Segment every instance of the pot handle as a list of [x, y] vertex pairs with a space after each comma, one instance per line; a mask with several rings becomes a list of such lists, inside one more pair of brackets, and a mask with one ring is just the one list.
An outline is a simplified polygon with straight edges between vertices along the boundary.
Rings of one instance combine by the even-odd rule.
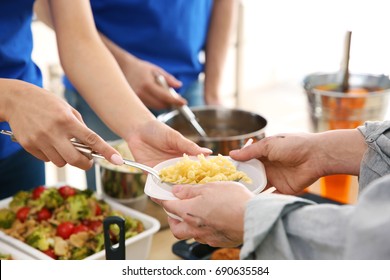
[[[125, 220], [122, 218], [118, 216], [108, 216], [110, 217], [106, 217], [103, 221], [104, 237], [104, 242], [106, 257], [107, 260], [125, 260]], [[119, 228], [119, 237], [118, 244], [120, 246], [113, 246], [110, 237], [110, 225], [113, 225], [111, 224], [116, 224]]]

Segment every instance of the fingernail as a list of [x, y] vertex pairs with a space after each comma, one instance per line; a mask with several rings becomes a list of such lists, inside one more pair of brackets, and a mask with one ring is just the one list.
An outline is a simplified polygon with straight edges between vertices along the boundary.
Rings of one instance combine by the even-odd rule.
[[202, 149], [202, 153], [211, 154], [214, 152], [210, 149], [206, 148], [202, 147], [204, 148], [200, 148]]
[[122, 157], [118, 154], [113, 154], [110, 159], [110, 161], [114, 164], [118, 165], [122, 165], [123, 163], [124, 162]]

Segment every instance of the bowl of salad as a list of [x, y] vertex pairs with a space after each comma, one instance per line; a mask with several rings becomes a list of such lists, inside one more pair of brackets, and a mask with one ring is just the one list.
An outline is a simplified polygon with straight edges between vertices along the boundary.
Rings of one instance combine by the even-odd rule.
[[[103, 221], [106, 217], [119, 216], [125, 220], [125, 245], [128, 259], [146, 259], [149, 253], [152, 235], [159, 230], [160, 224], [156, 219], [112, 201], [107, 201], [100, 199], [91, 190], [81, 190], [68, 185], [61, 185], [54, 187], [40, 186], [29, 191], [20, 191], [12, 197], [0, 201], [0, 241], [7, 243], [37, 259], [75, 260], [88, 259], [105, 259]], [[110, 229], [110, 240], [114, 245], [118, 240], [119, 229], [115, 224]]]

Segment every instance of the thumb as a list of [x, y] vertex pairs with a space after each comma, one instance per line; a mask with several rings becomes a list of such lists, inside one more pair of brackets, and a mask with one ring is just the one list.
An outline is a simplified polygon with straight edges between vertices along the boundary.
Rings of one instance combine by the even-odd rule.
[[262, 150], [260, 146], [260, 141], [249, 146], [238, 150], [234, 150], [230, 151], [229, 156], [235, 160], [242, 161], [246, 161], [255, 158], [260, 158], [262, 155]]
[[181, 152], [179, 153], [184, 154], [193, 155], [195, 156], [200, 154], [204, 154], [205, 156], [209, 155], [213, 153], [213, 151], [205, 147], [200, 147], [199, 145], [192, 141], [186, 138], [177, 131], [173, 131], [172, 137], [172, 141], [176, 146], [176, 150]]
[[173, 185], [172, 193], [178, 198], [182, 200], [185, 199], [190, 199], [200, 195], [201, 193], [201, 185], [175, 185], [174, 187]]

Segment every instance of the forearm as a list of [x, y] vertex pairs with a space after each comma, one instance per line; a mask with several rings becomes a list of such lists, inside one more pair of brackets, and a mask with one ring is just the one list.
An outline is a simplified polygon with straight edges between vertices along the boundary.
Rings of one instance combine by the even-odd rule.
[[206, 95], [213, 95], [212, 98], [218, 98], [217, 94], [219, 90], [219, 86], [222, 76], [223, 69], [226, 58], [232, 26], [234, 13], [237, 2], [234, 0], [215, 0], [212, 11], [210, 24], [207, 38], [205, 54], [206, 52], [205, 77], [205, 91]]
[[9, 88], [10, 83], [8, 79], [0, 79], [0, 93], [1, 91], [0, 98], [0, 122], [7, 121], [8, 119], [8, 111], [11, 106], [11, 99], [12, 93]]
[[[137, 97], [127, 82], [114, 58], [102, 42], [94, 26], [92, 13], [86, 18], [84, 13], [80, 13], [68, 5], [57, 5], [58, 1], [52, 1], [52, 13], [56, 15], [62, 13], [61, 16], [53, 16], [59, 50], [60, 59], [64, 70], [73, 84], [83, 96], [91, 107], [110, 128], [124, 139], [128, 139], [130, 133], [134, 128], [143, 123], [155, 119], [152, 115]], [[83, 5], [89, 5], [89, 3], [83, 2]], [[65, 13], [62, 9], [69, 10]]]
[[113, 42], [107, 37], [103, 34], [99, 32], [99, 34], [103, 42], [108, 49], [114, 57], [121, 69], [126, 69], [130, 62], [130, 65], [134, 63], [138, 58], [128, 52]]
[[363, 135], [356, 129], [347, 129], [343, 130], [331, 130], [326, 132], [314, 134], [313, 140], [320, 144], [317, 145], [318, 151], [313, 151], [314, 155], [319, 157], [317, 162], [322, 162], [323, 171], [323, 175], [340, 174], [344, 174], [359, 175], [360, 167], [364, 153], [366, 152], [367, 148]]
[[27, 92], [29, 87], [35, 87], [27, 83], [19, 80], [9, 79], [4, 79], [0, 78], [0, 122], [5, 121], [9, 121], [10, 115], [12, 113], [12, 109], [17, 103], [18, 98], [21, 97], [21, 93]]
[[[92, 47], [86, 48], [78, 48], [72, 47], [73, 51], [68, 51], [61, 54], [64, 69], [69, 78], [86, 100], [91, 107], [99, 116], [112, 130], [125, 139], [130, 132], [128, 129], [132, 129], [132, 124], [154, 119], [154, 118], [134, 93], [112, 56], [101, 45], [98, 49], [95, 43]], [[82, 57], [78, 62], [71, 60], [72, 54], [76, 54]], [[80, 67], [80, 65], [88, 65], [88, 67]], [[98, 69], [105, 69], [103, 72]], [[89, 44], [86, 41], [85, 45]]]

